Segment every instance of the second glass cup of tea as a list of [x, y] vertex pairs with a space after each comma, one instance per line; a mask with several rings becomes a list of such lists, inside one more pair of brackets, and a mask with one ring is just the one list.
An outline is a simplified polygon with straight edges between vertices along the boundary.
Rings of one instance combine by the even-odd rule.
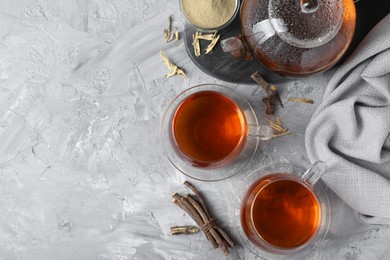
[[289, 164], [274, 164], [258, 169], [244, 179], [240, 186], [239, 194], [243, 195], [240, 205], [240, 225], [239, 232], [245, 246], [258, 256], [266, 259], [270, 258], [277, 259], [287, 255], [292, 259], [301, 259], [317, 247], [327, 234], [330, 222], [330, 207], [327, 195], [321, 184], [317, 182], [326, 169], [325, 163], [319, 161], [314, 164], [306, 171]]
[[249, 163], [256, 151], [259, 141], [271, 139], [273, 130], [268, 126], [259, 125], [256, 115], [247, 100], [232, 89], [220, 85], [210, 84], [205, 84], [192, 87], [180, 93], [170, 104], [164, 115], [161, 130], [161, 138], [165, 154], [170, 162], [182, 173], [194, 179], [206, 181], [214, 181], [228, 178], [239, 172]]

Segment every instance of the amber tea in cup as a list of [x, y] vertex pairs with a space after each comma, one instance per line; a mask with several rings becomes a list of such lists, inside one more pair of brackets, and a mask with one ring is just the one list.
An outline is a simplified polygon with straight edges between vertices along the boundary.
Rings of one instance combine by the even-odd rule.
[[[247, 225], [248, 222], [252, 224], [256, 233], [264, 239], [268, 243], [276, 247], [287, 249], [297, 247], [308, 241], [314, 235], [320, 221], [320, 207], [316, 198], [309, 189], [302, 184], [291, 178], [287, 178], [281, 174], [274, 174], [256, 182], [248, 195], [247, 203], [244, 205], [245, 209], [242, 215], [243, 227], [247, 233], [250, 233], [250, 229]], [[256, 239], [251, 239], [256, 243]]]
[[323, 163], [318, 162], [301, 177], [295, 175], [290, 173], [274, 173], [268, 174], [259, 179], [250, 186], [242, 200], [240, 217], [242, 229], [249, 240], [255, 245], [267, 251], [278, 254], [286, 254], [291, 251], [301, 248], [308, 244], [317, 234], [323, 220], [323, 210], [320, 202], [313, 190], [312, 185], [318, 180], [319, 176], [326, 169]]
[[164, 150], [164, 155], [174, 167], [187, 176], [201, 181], [214, 181], [226, 179], [242, 171], [254, 156], [260, 141], [272, 139], [272, 128], [266, 125], [259, 125], [255, 112], [247, 100], [241, 96], [233, 89], [214, 84], [203, 84], [186, 89], [175, 97], [166, 110], [162, 121], [161, 132], [161, 140]]
[[270, 139], [272, 132], [268, 126], [252, 126], [247, 123], [244, 113], [236, 103], [229, 97], [221, 92], [210, 90], [203, 90], [192, 94], [185, 98], [178, 106], [173, 114], [172, 123], [172, 142], [174, 147], [183, 158], [184, 160], [188, 160], [192, 165], [200, 167], [214, 167], [227, 165], [233, 161], [241, 152], [245, 144], [248, 135], [254, 134], [263, 139]]
[[193, 94], [186, 98], [178, 107], [173, 117], [172, 125], [173, 137], [178, 149], [187, 157], [196, 164], [204, 166], [224, 160], [227, 161], [234, 158], [241, 150], [245, 142], [245, 138], [247, 133], [247, 127], [244, 115], [238, 106], [228, 97], [220, 93], [213, 91], [202, 91]]

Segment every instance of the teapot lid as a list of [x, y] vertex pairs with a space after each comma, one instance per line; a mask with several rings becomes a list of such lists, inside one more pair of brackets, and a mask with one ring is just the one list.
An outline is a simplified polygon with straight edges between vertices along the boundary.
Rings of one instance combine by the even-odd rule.
[[343, 24], [344, 14], [344, 6], [342, 0], [269, 0], [268, 10], [269, 20], [275, 31], [282, 40], [291, 45], [302, 48], [312, 48], [320, 46], [330, 41], [338, 32]]

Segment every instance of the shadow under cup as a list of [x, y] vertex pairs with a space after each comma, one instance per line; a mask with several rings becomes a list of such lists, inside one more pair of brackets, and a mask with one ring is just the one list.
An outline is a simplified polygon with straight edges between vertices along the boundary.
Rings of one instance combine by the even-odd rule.
[[257, 148], [259, 139], [270, 139], [273, 131], [267, 126], [259, 126], [256, 116], [252, 108], [246, 100], [233, 90], [219, 85], [207, 84], [196, 86], [182, 92], [171, 103], [164, 116], [162, 127], [162, 143], [167, 157], [176, 168], [189, 177], [200, 180], [209, 181], [221, 180], [232, 176], [244, 168], [252, 158]]

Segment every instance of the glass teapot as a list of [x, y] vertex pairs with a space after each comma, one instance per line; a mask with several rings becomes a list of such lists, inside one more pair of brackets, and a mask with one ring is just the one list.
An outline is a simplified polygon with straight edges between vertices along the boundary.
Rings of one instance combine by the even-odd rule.
[[242, 32], [246, 43], [258, 60], [268, 69], [284, 76], [297, 77], [304, 76], [326, 70], [336, 63], [343, 55], [351, 42], [355, 29], [356, 12], [353, 0], [244, 0], [241, 9], [241, 20]]

